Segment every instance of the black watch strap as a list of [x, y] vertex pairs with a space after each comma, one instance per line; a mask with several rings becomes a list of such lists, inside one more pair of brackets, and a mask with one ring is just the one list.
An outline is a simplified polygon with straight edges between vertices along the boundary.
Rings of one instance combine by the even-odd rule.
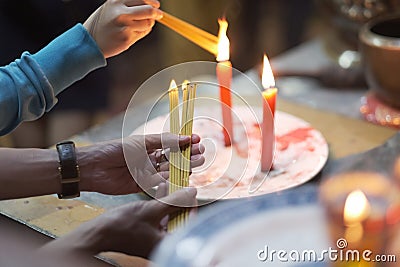
[[79, 175], [79, 167], [76, 156], [75, 148], [75, 144], [71, 141], [65, 141], [57, 144], [56, 147], [58, 153], [59, 159], [59, 170], [61, 178], [61, 182], [62, 190], [61, 194], [58, 194], [58, 197], [62, 199], [78, 197], [80, 194], [79, 184], [80, 180]]

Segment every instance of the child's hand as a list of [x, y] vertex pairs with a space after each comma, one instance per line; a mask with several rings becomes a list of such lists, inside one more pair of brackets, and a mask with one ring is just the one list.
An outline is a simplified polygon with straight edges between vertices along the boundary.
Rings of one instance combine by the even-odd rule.
[[156, 19], [160, 19], [162, 16], [162, 11], [158, 9], [161, 4], [156, 0], [108, 0], [100, 7], [85, 21], [83, 25], [90, 33], [101, 50], [105, 58], [114, 56], [128, 49], [134, 43], [148, 34], [154, 25]]

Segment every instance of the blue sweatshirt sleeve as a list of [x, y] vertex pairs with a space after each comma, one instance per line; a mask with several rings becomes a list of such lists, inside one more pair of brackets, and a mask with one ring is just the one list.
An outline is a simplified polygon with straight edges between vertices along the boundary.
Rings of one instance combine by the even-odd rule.
[[73, 83], [81, 79], [90, 72], [98, 68], [106, 65], [105, 59], [94, 40], [91, 37], [82, 24], [78, 24], [55, 39], [49, 44], [37, 53], [32, 55], [28, 52], [24, 52], [21, 57], [8, 65], [0, 68], [0, 135], [4, 135], [11, 131], [23, 121], [29, 121], [37, 119], [52, 108], [57, 102], [56, 95]]

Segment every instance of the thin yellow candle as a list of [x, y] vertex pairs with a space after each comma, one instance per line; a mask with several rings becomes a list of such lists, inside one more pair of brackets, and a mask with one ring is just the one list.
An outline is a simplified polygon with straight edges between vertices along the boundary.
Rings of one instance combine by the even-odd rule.
[[[188, 118], [185, 129], [186, 133], [186, 135], [191, 136], [192, 134], [193, 128], [194, 108], [194, 104], [196, 95], [197, 85], [195, 84], [189, 84], [188, 87], [189, 94], [188, 101], [188, 111], [187, 109], [188, 114]], [[187, 187], [189, 186], [189, 182], [190, 170], [191, 145], [187, 147], [186, 147], [184, 151], [185, 165], [184, 186]], [[189, 211], [187, 208], [184, 213], [184, 221], [187, 221], [189, 217]]]
[[[189, 93], [188, 114], [188, 118], [186, 130], [186, 135], [191, 136], [192, 134], [193, 128], [194, 108], [194, 104], [196, 96], [197, 84], [189, 84]], [[189, 186], [189, 182], [190, 164], [191, 146], [190, 146], [184, 151], [186, 152], [185, 156], [187, 160], [186, 161], [188, 174], [185, 178], [185, 186]]]
[[[192, 134], [193, 121], [194, 105], [194, 101], [196, 90], [196, 85], [192, 84], [188, 84], [187, 113], [187, 119], [184, 124], [184, 130], [183, 134], [187, 136], [191, 136]], [[189, 186], [190, 161], [191, 150], [191, 146], [186, 146], [183, 152], [184, 158], [184, 167], [183, 165], [184, 173], [184, 177], [183, 184], [185, 187]]]
[[[169, 97], [170, 119], [170, 132], [175, 134], [179, 134], [179, 109], [178, 105], [179, 99], [179, 94], [178, 89], [174, 80], [172, 80], [169, 89], [168, 93]], [[177, 180], [179, 176], [178, 162], [178, 158], [180, 151], [170, 151], [170, 162], [169, 166], [170, 170], [170, 176], [169, 193], [174, 193], [177, 189]], [[168, 230], [173, 231], [176, 227], [176, 219], [173, 219], [168, 222]]]
[[[191, 136], [193, 127], [194, 103], [197, 85], [191, 84], [186, 80], [182, 85], [183, 96], [182, 111], [182, 122], [179, 121], [179, 110], [178, 106], [179, 98], [179, 93], [175, 83], [171, 83], [169, 92], [170, 106], [170, 131], [173, 133], [182, 135]], [[170, 186], [169, 193], [175, 192], [178, 189], [189, 186], [190, 164], [191, 148], [191, 144], [183, 148], [182, 153], [180, 150], [176, 151], [171, 151], [170, 162]], [[186, 209], [168, 222], [168, 231], [172, 232], [177, 228], [185, 223], [189, 215], [189, 210]]]
[[[189, 81], [185, 80], [182, 84], [182, 119], [180, 129], [180, 135], [188, 135], [187, 129], [188, 119], [188, 112], [189, 98], [188, 85]], [[179, 185], [183, 187], [188, 186], [186, 185], [185, 184], [186, 176], [189, 176], [189, 173], [186, 162], [187, 162], [187, 152], [188, 148], [184, 148], [182, 152], [180, 155], [179, 167], [180, 171], [179, 180]], [[177, 217], [177, 222], [178, 226], [179, 226], [185, 222], [186, 216], [187, 211], [185, 210], [185, 211], [180, 213]], [[189, 148], [190, 150], [190, 145]]]
[[[169, 92], [170, 106], [170, 132], [174, 134], [179, 134], [179, 109], [178, 104], [179, 100], [179, 96], [178, 87], [173, 79], [170, 84]], [[169, 192], [171, 193], [176, 191], [177, 168], [178, 166], [178, 155], [179, 151], [171, 151], [170, 170], [170, 183]]]
[[[190, 116], [188, 113], [189, 111], [190, 96], [190, 92], [188, 88], [189, 81], [184, 81], [182, 85], [183, 97], [182, 117], [181, 130], [181, 135], [185, 135], [187, 136], [191, 135], [191, 131], [190, 133], [188, 128]], [[190, 146], [187, 146], [183, 151], [182, 163], [181, 167], [182, 179], [182, 186], [188, 186], [185, 181], [186, 181], [186, 176], [188, 177], [189, 175], [190, 161], [190, 157], [188, 162], [188, 153], [190, 153]]]
[[157, 21], [168, 27], [185, 38], [191, 41], [202, 48], [215, 55], [217, 55], [217, 47], [218, 39], [216, 36], [209, 33], [180, 19], [177, 18], [163, 11], [163, 17]]

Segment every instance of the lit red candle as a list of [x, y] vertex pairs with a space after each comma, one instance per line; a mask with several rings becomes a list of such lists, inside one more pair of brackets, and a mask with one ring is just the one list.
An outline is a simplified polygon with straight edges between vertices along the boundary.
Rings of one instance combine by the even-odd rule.
[[229, 60], [229, 47], [230, 45], [229, 40], [226, 34], [228, 24], [225, 19], [218, 20], [219, 24], [218, 45], [217, 63], [216, 72], [220, 88], [220, 97], [222, 113], [222, 119], [224, 139], [225, 146], [230, 146], [233, 142], [233, 135], [232, 108], [232, 99], [230, 90], [232, 77], [232, 66]]
[[264, 90], [262, 93], [263, 99], [263, 121], [261, 126], [262, 138], [261, 165], [261, 172], [268, 172], [272, 166], [274, 151], [274, 143], [275, 139], [274, 130], [274, 121], [275, 109], [277, 93], [277, 89], [275, 86], [275, 82], [270, 64], [266, 55], [264, 55], [264, 63], [262, 77], [262, 83]]

